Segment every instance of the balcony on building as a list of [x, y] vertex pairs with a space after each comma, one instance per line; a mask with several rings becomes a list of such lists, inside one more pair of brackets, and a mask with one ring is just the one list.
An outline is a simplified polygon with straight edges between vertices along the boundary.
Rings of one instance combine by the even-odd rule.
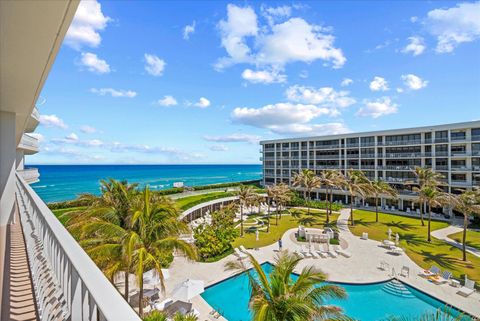
[[20, 143], [17, 147], [25, 152], [23, 153], [27, 155], [31, 155], [39, 152], [39, 142], [37, 138], [30, 135], [26, 133], [25, 132], [22, 136]]
[[30, 115], [30, 116], [27, 121], [25, 129], [25, 132], [30, 133], [34, 131], [37, 127], [39, 123], [40, 119], [40, 115], [37, 108], [35, 107]]
[[17, 173], [24, 179], [26, 183], [31, 184], [38, 182], [39, 182], [40, 174], [37, 168], [25, 168], [27, 169], [17, 170]]

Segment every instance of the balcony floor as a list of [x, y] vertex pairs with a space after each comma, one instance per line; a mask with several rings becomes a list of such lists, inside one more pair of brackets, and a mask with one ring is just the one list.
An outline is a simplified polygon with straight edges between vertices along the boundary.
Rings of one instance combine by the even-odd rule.
[[9, 258], [9, 264], [7, 264], [5, 274], [9, 280], [5, 283], [8, 306], [4, 307], [7, 311], [7, 321], [35, 321], [39, 320], [37, 312], [37, 308], [34, 299], [34, 295], [30, 271], [28, 263], [23, 233], [18, 213], [15, 213], [17, 223], [9, 225], [7, 237], [7, 261]]

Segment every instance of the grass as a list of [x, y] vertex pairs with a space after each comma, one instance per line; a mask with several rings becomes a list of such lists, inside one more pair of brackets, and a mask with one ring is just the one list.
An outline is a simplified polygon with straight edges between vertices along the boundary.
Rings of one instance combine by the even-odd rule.
[[175, 201], [180, 210], [184, 211], [192, 207], [202, 203], [226, 197], [233, 196], [236, 194], [232, 192], [227, 192], [221, 191], [223, 192], [215, 192], [206, 194], [202, 194], [194, 195], [176, 199]]
[[[420, 219], [401, 216], [383, 213], [380, 213], [378, 223], [375, 222], [375, 212], [357, 210], [354, 212], [355, 226], [349, 228], [354, 235], [361, 236], [363, 232], [368, 232], [369, 238], [380, 241], [388, 238], [388, 229], [391, 228], [392, 235], [399, 234], [400, 238], [400, 246], [406, 250], [406, 254], [417, 264], [423, 268], [428, 269], [434, 264], [444, 270], [448, 270], [452, 272], [455, 278], [462, 279], [466, 273], [470, 278], [476, 281], [480, 281], [480, 258], [467, 253], [467, 262], [462, 261], [462, 251], [459, 249], [432, 237], [432, 243], [427, 242], [427, 220], [422, 227]], [[447, 222], [432, 221], [431, 226], [433, 230], [440, 229], [448, 226]]]
[[[480, 250], [480, 231], [475, 231], [467, 230], [467, 234], [466, 243], [467, 245], [477, 249]], [[455, 233], [448, 236], [450, 238], [458, 242], [462, 243], [463, 237], [463, 231], [457, 233]]]
[[[245, 230], [245, 235], [242, 237], [238, 237], [232, 244], [233, 247], [239, 247], [241, 244], [247, 248], [252, 248], [263, 247], [275, 243], [289, 229], [298, 227], [300, 225], [297, 218], [295, 218], [287, 214], [283, 214], [277, 225], [275, 225], [275, 217], [273, 212], [270, 218], [270, 229], [269, 233], [261, 230], [259, 232], [259, 240], [256, 242], [256, 235], [253, 230], [249, 231]], [[311, 210], [312, 213], [315, 213], [316, 222], [310, 227], [319, 228], [323, 228], [325, 224], [326, 212], [321, 210]], [[330, 217], [330, 223], [335, 225], [339, 214], [334, 212]], [[307, 216], [306, 214], [307, 210], [297, 209], [301, 213], [300, 218]]]

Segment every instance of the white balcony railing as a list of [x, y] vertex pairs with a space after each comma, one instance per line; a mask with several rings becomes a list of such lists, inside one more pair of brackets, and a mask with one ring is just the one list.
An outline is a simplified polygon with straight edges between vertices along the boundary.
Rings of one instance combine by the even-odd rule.
[[38, 152], [39, 150], [39, 144], [38, 139], [34, 137], [27, 134], [23, 134], [21, 138], [20, 145], [19, 143], [18, 148], [23, 149], [26, 153], [27, 154], [33, 154]]
[[17, 173], [17, 198], [32, 276], [38, 311], [41, 320], [102, 321], [140, 321], [139, 317], [70, 234], [57, 219], [28, 184]]
[[19, 170], [17, 171], [24, 180], [29, 184], [31, 184], [39, 181], [40, 174], [39, 173], [37, 168], [27, 168], [29, 169]]

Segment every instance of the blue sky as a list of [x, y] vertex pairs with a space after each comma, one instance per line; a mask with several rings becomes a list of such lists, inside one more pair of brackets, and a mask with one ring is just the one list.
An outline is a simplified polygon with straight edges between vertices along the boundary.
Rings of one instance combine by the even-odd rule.
[[41, 152], [26, 159], [29, 164], [259, 163], [259, 140], [266, 139], [388, 129], [474, 120], [480, 117], [480, 2], [333, 1], [295, 2], [267, 1], [263, 2], [179, 1], [82, 1], [37, 103], [43, 119], [35, 134], [41, 139]]

